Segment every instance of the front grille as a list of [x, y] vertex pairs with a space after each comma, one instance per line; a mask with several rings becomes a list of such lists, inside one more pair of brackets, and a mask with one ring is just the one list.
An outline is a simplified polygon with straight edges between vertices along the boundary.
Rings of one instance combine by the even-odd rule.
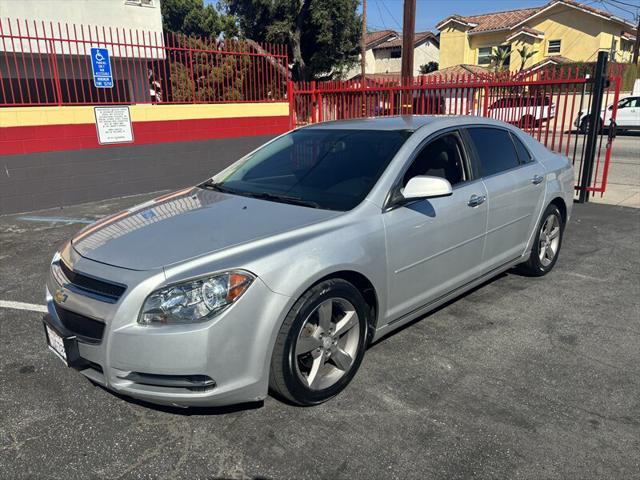
[[83, 291], [106, 297], [114, 301], [118, 300], [126, 290], [126, 286], [109, 282], [91, 277], [81, 273], [71, 270], [62, 260], [58, 263], [64, 275], [72, 285]]
[[105, 324], [99, 321], [90, 318], [80, 314], [75, 313], [65, 309], [54, 303], [55, 310], [60, 321], [68, 331], [78, 336], [79, 339], [90, 343], [100, 343], [103, 337], [105, 326]]

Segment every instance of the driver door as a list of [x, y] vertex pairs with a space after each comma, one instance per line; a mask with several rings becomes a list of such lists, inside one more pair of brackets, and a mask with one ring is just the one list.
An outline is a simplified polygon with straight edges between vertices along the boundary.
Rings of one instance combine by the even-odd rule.
[[403, 187], [413, 176], [424, 175], [446, 178], [452, 185], [453, 193], [448, 196], [419, 200], [393, 208], [383, 213], [386, 242], [388, 274], [388, 307], [387, 318], [397, 319], [436, 300], [452, 290], [465, 284], [481, 274], [483, 250], [486, 232], [487, 213], [486, 192], [483, 182], [472, 178], [466, 153], [460, 134], [456, 131], [451, 131], [428, 140], [418, 148], [408, 163], [408, 167], [399, 182], [398, 188]]
[[618, 127], [622, 128], [625, 127], [636, 127], [640, 125], [640, 98], [631, 97], [623, 99], [619, 103], [615, 121]]

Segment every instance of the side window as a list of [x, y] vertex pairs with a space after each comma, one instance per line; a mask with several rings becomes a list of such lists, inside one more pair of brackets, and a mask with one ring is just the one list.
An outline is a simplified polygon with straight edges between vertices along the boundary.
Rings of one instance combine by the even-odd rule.
[[505, 130], [488, 127], [477, 127], [467, 129], [474, 146], [480, 163], [479, 168], [481, 175], [485, 177], [505, 171], [515, 167], [519, 165], [519, 159], [509, 132]]
[[628, 108], [630, 105], [630, 99], [628, 98], [626, 98], [618, 102], [618, 109]]
[[511, 133], [511, 137], [513, 141], [520, 163], [528, 163], [532, 161], [532, 158], [529, 152], [523, 144], [522, 142], [515, 134]]
[[430, 142], [422, 148], [405, 174], [403, 180], [403, 185], [406, 185], [409, 180], [416, 176], [431, 176], [443, 178], [448, 180], [452, 186], [462, 182], [465, 180], [463, 153], [461, 144], [458, 135], [453, 133], [449, 133], [435, 139]]

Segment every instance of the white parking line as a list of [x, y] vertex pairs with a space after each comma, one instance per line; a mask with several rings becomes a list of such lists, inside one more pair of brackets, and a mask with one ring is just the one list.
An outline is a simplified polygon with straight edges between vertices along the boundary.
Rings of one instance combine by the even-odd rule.
[[28, 303], [20, 302], [8, 301], [0, 300], [0, 308], [7, 308], [32, 311], [36, 312], [47, 313], [47, 307], [44, 305], [40, 305]]
[[95, 220], [82, 218], [55, 217], [38, 216], [22, 216], [17, 218], [19, 220], [37, 222], [61, 223], [68, 224], [80, 223], [81, 224], [90, 224], [95, 222]]

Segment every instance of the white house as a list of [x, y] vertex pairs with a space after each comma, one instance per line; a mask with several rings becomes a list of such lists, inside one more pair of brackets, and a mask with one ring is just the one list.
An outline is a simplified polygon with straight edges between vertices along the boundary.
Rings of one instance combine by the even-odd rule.
[[[149, 94], [147, 72], [152, 62], [165, 59], [164, 44], [160, 0], [0, 0], [0, 74], [5, 87], [0, 96], [12, 95], [1, 100], [8, 103], [27, 103], [26, 92], [31, 94], [31, 104], [37, 97], [50, 99], [60, 97], [64, 100], [73, 92], [74, 96], [88, 98], [92, 75], [86, 61], [92, 47], [108, 48], [114, 69], [119, 68], [115, 87], [126, 92], [125, 98], [133, 102], [145, 99]], [[18, 100], [18, 91], [23, 98]]]
[[[366, 37], [366, 49], [365, 53], [366, 67], [365, 71], [367, 75], [378, 76], [397, 76], [401, 74], [402, 52], [402, 36], [391, 29], [368, 33]], [[414, 43], [414, 71], [412, 75], [416, 76], [420, 74], [420, 66], [432, 62], [439, 62], [439, 38], [431, 32], [415, 32]], [[346, 73], [346, 78], [350, 79], [359, 76], [361, 72], [360, 62]]]

